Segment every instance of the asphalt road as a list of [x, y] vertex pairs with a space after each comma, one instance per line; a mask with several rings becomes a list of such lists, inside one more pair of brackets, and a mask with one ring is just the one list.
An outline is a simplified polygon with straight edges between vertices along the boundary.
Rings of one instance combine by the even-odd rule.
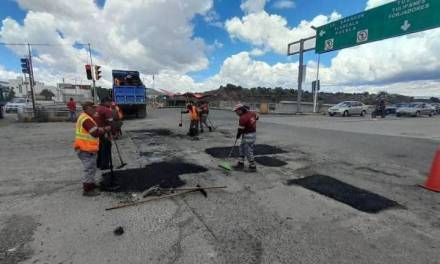
[[[30, 124], [3, 122], [0, 128], [0, 263], [133, 263], [440, 263], [440, 196], [416, 186], [424, 182], [438, 144], [439, 117], [374, 120], [367, 118], [330, 118], [323, 116], [262, 116], [258, 126], [258, 142], [283, 148], [289, 153], [273, 155], [287, 162], [286, 166], [278, 168], [259, 166], [257, 173], [235, 172], [227, 173], [216, 167], [219, 161], [204, 152], [207, 147], [229, 146], [233, 144], [237, 119], [232, 112], [212, 111], [211, 118], [217, 127], [215, 132], [203, 134], [197, 142], [185, 137], [188, 121], [179, 129], [179, 109], [154, 110], [146, 120], [132, 120], [125, 122], [124, 131], [157, 128], [168, 128], [176, 135], [142, 139], [136, 138], [137, 132], [125, 132], [119, 144], [128, 163], [127, 169], [140, 167], [153, 162], [179, 159], [207, 167], [209, 172], [181, 175], [188, 185], [227, 185], [227, 190], [209, 191], [207, 199], [196, 193], [176, 198], [145, 204], [141, 206], [111, 211], [103, 209], [132, 197], [132, 194], [106, 194], [93, 198], [81, 197], [81, 164], [71, 149], [73, 137], [73, 123], [42, 123]], [[287, 185], [287, 181], [315, 174], [326, 175], [398, 202], [402, 206], [373, 214], [361, 212], [345, 204], [298, 186]], [[112, 230], [121, 225], [126, 233], [116, 237]], [[140, 156], [141, 152], [153, 153], [148, 156]]]

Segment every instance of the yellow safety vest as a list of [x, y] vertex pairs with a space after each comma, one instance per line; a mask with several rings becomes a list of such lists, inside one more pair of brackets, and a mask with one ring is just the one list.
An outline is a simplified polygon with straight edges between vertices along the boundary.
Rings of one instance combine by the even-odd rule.
[[96, 122], [89, 115], [85, 113], [83, 113], [78, 117], [76, 125], [76, 132], [74, 145], [74, 149], [86, 152], [98, 152], [99, 148], [99, 138], [97, 137], [93, 137], [88, 131], [83, 128], [83, 123], [88, 119], [92, 121], [95, 126], [97, 126]]

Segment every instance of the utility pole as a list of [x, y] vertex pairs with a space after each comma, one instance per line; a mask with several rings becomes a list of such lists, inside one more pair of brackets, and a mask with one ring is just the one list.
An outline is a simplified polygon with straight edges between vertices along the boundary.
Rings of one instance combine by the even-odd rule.
[[[297, 114], [301, 113], [302, 91], [302, 87], [304, 68], [303, 64], [304, 58], [304, 52], [311, 51], [309, 50], [314, 50], [314, 48], [305, 48], [304, 46], [305, 42], [316, 38], [316, 36], [306, 38], [298, 40], [300, 41], [293, 42], [288, 44], [288, 50], [287, 55], [289, 56], [297, 54], [299, 54], [298, 78], [298, 82], [297, 101]], [[299, 51], [291, 51], [291, 46], [298, 45], [299, 43]]]
[[320, 54], [318, 54], [318, 61], [317, 70], [316, 81], [314, 93], [314, 99], [313, 112], [316, 113], [317, 111], [317, 100], [319, 92], [320, 86], [319, 78], [320, 62]]
[[91, 45], [90, 43], [86, 44], [88, 45], [89, 54], [90, 58], [92, 74], [92, 81], [93, 97], [93, 101], [95, 105], [97, 102], [97, 94], [95, 82], [95, 77], [93, 71], [94, 71], [94, 67], [92, 58]]
[[35, 99], [34, 82], [33, 67], [32, 62], [32, 58], [31, 47], [29, 43], [26, 45], [28, 46], [29, 66], [29, 78], [31, 93], [32, 102], [33, 114], [34, 118], [36, 118], [36, 112]]

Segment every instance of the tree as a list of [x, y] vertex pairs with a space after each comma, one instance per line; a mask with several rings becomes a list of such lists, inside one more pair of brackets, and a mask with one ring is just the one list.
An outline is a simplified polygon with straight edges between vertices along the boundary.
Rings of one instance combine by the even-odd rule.
[[50, 100], [56, 95], [53, 92], [47, 89], [43, 89], [40, 93], [40, 95], [44, 97], [46, 100]]
[[7, 98], [8, 101], [14, 98], [15, 96], [15, 92], [13, 88], [10, 88], [8, 93]]

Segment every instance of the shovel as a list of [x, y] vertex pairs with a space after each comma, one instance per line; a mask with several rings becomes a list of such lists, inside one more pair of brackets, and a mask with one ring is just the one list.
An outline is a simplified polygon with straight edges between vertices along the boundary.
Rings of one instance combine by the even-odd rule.
[[112, 141], [114, 142], [118, 155], [120, 161], [120, 165], [116, 168], [119, 169], [120, 169], [126, 166], [128, 164], [124, 162], [121, 155], [118, 145], [116, 141], [117, 140]]
[[182, 111], [180, 114], [180, 120], [179, 127], [182, 127]]

